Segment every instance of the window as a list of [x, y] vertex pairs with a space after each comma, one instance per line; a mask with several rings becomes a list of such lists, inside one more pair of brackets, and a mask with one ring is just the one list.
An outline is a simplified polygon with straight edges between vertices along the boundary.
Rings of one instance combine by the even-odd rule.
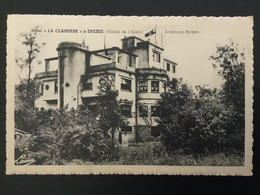
[[54, 93], [57, 93], [58, 91], [58, 81], [55, 81], [54, 84]]
[[173, 66], [173, 70], [172, 71], [174, 74], [176, 70], [174, 69], [176, 68], [174, 64]]
[[49, 85], [46, 85], [45, 88], [47, 90], [49, 90]]
[[57, 100], [46, 100], [47, 103], [53, 105], [57, 105]]
[[84, 82], [83, 85], [83, 90], [92, 90], [92, 83], [88, 82]]
[[122, 61], [122, 56], [119, 56], [118, 59], [118, 63], [120, 63], [121, 65]]
[[126, 117], [131, 118], [131, 105], [122, 105], [120, 106], [121, 110], [121, 115], [125, 116]]
[[157, 62], [160, 62], [160, 53], [154, 50], [153, 51], [153, 60]]
[[127, 133], [132, 133], [132, 127], [130, 126], [124, 126], [126, 127], [122, 127], [122, 132]]
[[131, 80], [127, 79], [121, 78], [121, 90], [126, 90], [131, 91]]
[[146, 81], [139, 81], [139, 92], [147, 92], [148, 90], [148, 82]]
[[85, 80], [83, 82], [83, 90], [92, 90], [92, 78], [89, 78]]
[[159, 107], [157, 106], [151, 106], [151, 116], [156, 117], [160, 116], [159, 115]]
[[159, 81], [151, 81], [151, 91], [154, 92], [159, 92]]
[[135, 56], [131, 56], [131, 61], [129, 65], [131, 67], [135, 67], [136, 65], [136, 57]]
[[142, 117], [148, 117], [148, 106], [139, 106], [139, 116]]
[[170, 71], [170, 63], [167, 63], [167, 71]]
[[151, 135], [156, 137], [159, 136], [160, 136], [160, 128], [157, 126], [152, 126], [151, 129]]

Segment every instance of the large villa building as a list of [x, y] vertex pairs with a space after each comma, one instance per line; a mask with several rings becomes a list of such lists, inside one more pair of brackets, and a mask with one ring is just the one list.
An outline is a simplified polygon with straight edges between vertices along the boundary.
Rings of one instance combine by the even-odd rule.
[[[157, 116], [157, 102], [161, 93], [165, 91], [164, 83], [175, 76], [176, 68], [176, 63], [164, 56], [164, 48], [136, 37], [126, 37], [122, 39], [122, 48], [114, 47], [91, 51], [85, 46], [77, 43], [69, 42], [61, 42], [57, 47], [58, 56], [56, 57], [45, 59], [45, 72], [37, 73], [34, 78], [41, 83], [40, 88], [42, 94], [35, 102], [36, 109], [54, 109], [66, 106], [70, 108], [76, 108], [80, 105], [85, 104], [90, 110], [94, 110], [99, 91], [100, 79], [106, 74], [113, 78], [114, 82], [114, 89], [119, 91], [118, 100], [128, 100], [126, 101], [120, 101], [121, 114], [127, 117], [130, 125], [123, 130], [123, 143], [133, 136], [135, 127], [141, 125], [149, 126], [151, 136], [155, 136], [159, 135], [156, 121], [154, 120]], [[50, 70], [51, 62], [56, 60], [58, 61], [58, 70]]]

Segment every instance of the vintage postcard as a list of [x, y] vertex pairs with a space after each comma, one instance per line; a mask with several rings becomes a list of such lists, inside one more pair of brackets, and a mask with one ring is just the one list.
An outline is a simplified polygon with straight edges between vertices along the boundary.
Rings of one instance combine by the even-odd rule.
[[253, 117], [253, 17], [195, 17], [77, 16], [41, 15], [9, 15], [7, 22], [7, 82], [6, 129], [7, 149], [6, 174], [140, 174], [163, 175], [252, 175]]

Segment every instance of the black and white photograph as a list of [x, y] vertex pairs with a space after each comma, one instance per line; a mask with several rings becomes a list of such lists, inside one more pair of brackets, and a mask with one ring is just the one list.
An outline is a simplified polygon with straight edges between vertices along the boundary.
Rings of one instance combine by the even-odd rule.
[[252, 175], [253, 89], [253, 17], [195, 17], [77, 16], [39, 15], [9, 15], [7, 22], [7, 101], [6, 108], [7, 114], [6, 127], [7, 151], [6, 174], [153, 174], [172, 175], [176, 174], [191, 175]]

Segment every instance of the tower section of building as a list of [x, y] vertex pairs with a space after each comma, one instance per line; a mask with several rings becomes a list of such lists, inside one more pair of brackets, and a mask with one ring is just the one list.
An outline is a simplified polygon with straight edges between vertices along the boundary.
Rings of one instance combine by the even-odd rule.
[[86, 65], [88, 60], [87, 57], [89, 52], [87, 48], [83, 47], [79, 44], [68, 42], [61, 42], [57, 48], [59, 60], [58, 78], [59, 92], [59, 96], [58, 107], [61, 108], [67, 106], [70, 108], [77, 108], [78, 105], [82, 103], [80, 90], [79, 89], [81, 82], [81, 76], [85, 74], [86, 70]]

